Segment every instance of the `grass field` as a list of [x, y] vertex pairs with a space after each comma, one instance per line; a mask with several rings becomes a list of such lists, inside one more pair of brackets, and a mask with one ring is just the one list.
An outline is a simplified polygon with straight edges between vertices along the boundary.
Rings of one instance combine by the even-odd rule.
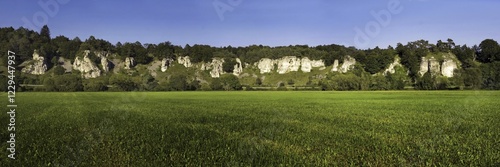
[[0, 129], [2, 150], [0, 166], [229, 166], [435, 166], [500, 166], [500, 92], [490, 91], [435, 91], [429, 92], [405, 91], [395, 92], [207, 92], [109, 93], [17, 93], [18, 106], [16, 117], [16, 160], [7, 159], [8, 136], [7, 127], [9, 118], [6, 99], [0, 103], [5, 112], [0, 115], [1, 125]]

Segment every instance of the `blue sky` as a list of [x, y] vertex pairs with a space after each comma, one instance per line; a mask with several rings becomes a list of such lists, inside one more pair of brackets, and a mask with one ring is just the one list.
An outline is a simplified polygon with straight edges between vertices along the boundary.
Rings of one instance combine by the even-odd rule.
[[[214, 46], [245, 46], [256, 44], [275, 46], [306, 44], [313, 46], [327, 44], [338, 44], [360, 48], [371, 48], [378, 46], [385, 48], [389, 45], [395, 46], [399, 42], [405, 44], [410, 41], [424, 39], [434, 43], [440, 39], [452, 38], [458, 44], [475, 45], [488, 38], [500, 40], [500, 1], [492, 0], [366, 0], [259, 0], [147, 0], [140, 1], [123, 0], [4, 0], [0, 2], [0, 27], [16, 27], [25, 26], [39, 31], [42, 23], [47, 23], [53, 36], [64, 35], [70, 38], [79, 37], [83, 40], [91, 35], [113, 42], [130, 42], [155, 43], [170, 41], [174, 44], [183, 46], [187, 44], [208, 44]], [[389, 13], [390, 21], [384, 14], [380, 22], [372, 13]], [[40, 3], [51, 4], [48, 11]], [[214, 3], [222, 12], [220, 18]], [[392, 8], [399, 9], [398, 12], [390, 13]], [[362, 35], [367, 40], [359, 40]]]

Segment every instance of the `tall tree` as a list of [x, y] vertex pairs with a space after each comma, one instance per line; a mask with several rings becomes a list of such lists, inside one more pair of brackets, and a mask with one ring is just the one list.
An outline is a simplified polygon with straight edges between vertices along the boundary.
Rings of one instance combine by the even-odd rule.
[[483, 40], [479, 46], [480, 50], [478, 54], [478, 60], [484, 63], [488, 63], [492, 62], [496, 60], [500, 60], [500, 47], [497, 41], [496, 41], [492, 39], [485, 39], [487, 40]]
[[40, 34], [43, 43], [49, 43], [51, 39], [50, 34], [50, 30], [48, 26], [46, 25], [44, 25], [41, 29]]

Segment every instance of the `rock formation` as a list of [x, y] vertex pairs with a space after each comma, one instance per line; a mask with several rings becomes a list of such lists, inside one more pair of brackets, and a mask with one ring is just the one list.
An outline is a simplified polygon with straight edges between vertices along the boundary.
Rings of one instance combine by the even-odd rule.
[[167, 58], [163, 58], [161, 62], [161, 67], [160, 67], [162, 72], [166, 72], [168, 68], [169, 66], [170, 68], [170, 66], [173, 61], [173, 59]]
[[256, 66], [260, 69], [260, 73], [262, 74], [267, 73], [271, 73], [274, 68], [274, 61], [268, 58], [265, 58], [261, 59], [258, 63], [257, 61]]
[[453, 77], [454, 75], [454, 70], [458, 68], [458, 66], [456, 62], [451, 59], [445, 59], [441, 67], [441, 72], [443, 76], [449, 77]]
[[340, 66], [340, 71], [341, 73], [345, 73], [352, 69], [356, 63], [356, 60], [353, 58], [349, 56], [347, 56], [344, 60], [344, 61], [341, 67]]
[[21, 71], [25, 73], [36, 75], [44, 75], [47, 70], [47, 65], [44, 57], [40, 56], [37, 50], [35, 50], [33, 54], [33, 60], [32, 60], [28, 62], [29, 64], [24, 67]]
[[311, 72], [312, 68], [320, 68], [320, 70], [324, 70], [326, 68], [325, 65], [324, 61], [320, 60], [310, 60], [309, 58], [305, 57], [303, 57], [301, 63], [301, 71], [306, 73]]
[[218, 78], [224, 73], [223, 68], [224, 59], [220, 58], [213, 58], [212, 61], [209, 66], [210, 66], [210, 69], [213, 69], [210, 72], [211, 77], [214, 78]]
[[177, 56], [177, 61], [178, 63], [183, 65], [188, 68], [193, 66], [192, 65], [192, 64], [190, 60], [189, 56], [184, 56], [186, 57], [179, 56], [178, 58]]
[[433, 57], [428, 58], [424, 57], [422, 57], [422, 62], [421, 62], [419, 74], [422, 76], [427, 72], [430, 71], [432, 75], [436, 75], [441, 74], [442, 76], [449, 77], [453, 77], [454, 75], [454, 71], [460, 66], [458, 62], [457, 64], [456, 57], [451, 54], [447, 54], [442, 56], [442, 65], [437, 59]]
[[395, 67], [399, 66], [402, 67], [401, 63], [400, 62], [400, 58], [398, 57], [396, 57], [393, 63], [390, 64], [388, 68], [384, 71], [384, 74], [389, 74], [387, 73], [394, 74], [396, 72], [395, 69]]
[[105, 57], [101, 57], [101, 64], [104, 72], [109, 72], [110, 68], [108, 59]]
[[239, 76], [243, 71], [242, 63], [240, 59], [238, 58], [236, 58], [236, 63], [234, 67], [233, 74], [237, 76]]
[[129, 69], [133, 68], [136, 64], [134, 63], [136, 63], [134, 58], [132, 57], [127, 57], [125, 60], [125, 64], [124, 69]]
[[76, 57], [74, 62], [73, 65], [73, 69], [81, 72], [82, 76], [83, 77], [87, 79], [90, 78], [96, 78], [100, 76], [101, 74], [101, 70], [96, 66], [94, 62], [93, 62], [88, 58], [88, 54], [91, 52], [87, 50], [84, 53], [84, 58]]
[[283, 74], [294, 71], [298, 71], [301, 65], [301, 60], [298, 58], [294, 56], [287, 56], [280, 59], [276, 60], [277, 66], [278, 67], [277, 71], [279, 74]]
[[334, 72], [338, 72], [339, 62], [339, 61], [337, 58], [334, 62], [333, 67], [331, 71]]

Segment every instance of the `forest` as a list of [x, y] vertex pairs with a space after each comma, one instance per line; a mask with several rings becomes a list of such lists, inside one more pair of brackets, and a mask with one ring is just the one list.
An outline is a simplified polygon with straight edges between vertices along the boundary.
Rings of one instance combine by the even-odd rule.
[[[168, 41], [156, 44], [136, 42], [119, 42], [113, 44], [106, 40], [91, 36], [83, 40], [78, 37], [72, 39], [62, 36], [51, 37], [49, 26], [44, 26], [39, 32], [21, 27], [16, 29], [12, 27], [0, 28], [0, 66], [0, 79], [1, 91], [6, 91], [7, 71], [7, 52], [12, 51], [16, 53], [16, 64], [20, 64], [31, 59], [35, 49], [47, 60], [48, 69], [46, 74], [39, 76], [18, 73], [15, 79], [19, 85], [44, 85], [40, 88], [36, 87], [19, 86], [20, 91], [145, 91], [192, 90], [238, 90], [244, 88], [249, 90], [253, 87], [262, 86], [262, 80], [258, 78], [251, 84], [239, 83], [238, 77], [230, 76], [207, 80], [205, 85], [188, 73], [168, 75], [162, 78], [154, 77], [145, 73], [131, 74], [126, 72], [114, 73], [95, 79], [84, 79], [80, 77], [78, 71], [66, 72], [61, 68], [58, 62], [60, 56], [72, 62], [86, 50], [112, 53], [119, 58], [133, 57], [137, 64], [147, 65], [156, 60], [167, 58], [175, 59], [179, 56], [189, 56], [192, 63], [210, 62], [214, 57], [230, 60], [238, 58], [245, 64], [253, 64], [263, 58], [277, 59], [286, 56], [306, 57], [317, 60], [323, 60], [326, 66], [331, 66], [336, 59], [342, 61], [347, 56], [353, 57], [357, 62], [355, 69], [345, 74], [332, 74], [305, 85], [324, 90], [391, 90], [412, 89], [425, 90], [448, 89], [481, 89], [496, 90], [500, 89], [500, 45], [494, 39], [485, 39], [480, 44], [472, 46], [455, 44], [452, 39], [440, 40], [434, 44], [426, 40], [419, 40], [404, 44], [400, 43], [384, 48], [358, 49], [354, 47], [333, 44], [316, 46], [296, 45], [274, 47], [259, 45], [217, 47], [199, 44], [181, 46], [175, 45]], [[422, 58], [432, 54], [450, 53], [456, 56], [461, 65], [454, 73], [454, 77], [450, 78], [426, 73], [422, 76], [418, 74]], [[395, 55], [399, 57], [404, 69], [394, 74], [376, 75], [383, 72], [394, 60]], [[230, 71], [234, 61], [226, 61], [225, 71]], [[89, 54], [90, 59], [99, 65], [99, 60], [95, 54]], [[285, 83], [280, 83], [278, 87], [286, 86]], [[294, 85], [293, 81], [289, 81], [287, 85]]]

